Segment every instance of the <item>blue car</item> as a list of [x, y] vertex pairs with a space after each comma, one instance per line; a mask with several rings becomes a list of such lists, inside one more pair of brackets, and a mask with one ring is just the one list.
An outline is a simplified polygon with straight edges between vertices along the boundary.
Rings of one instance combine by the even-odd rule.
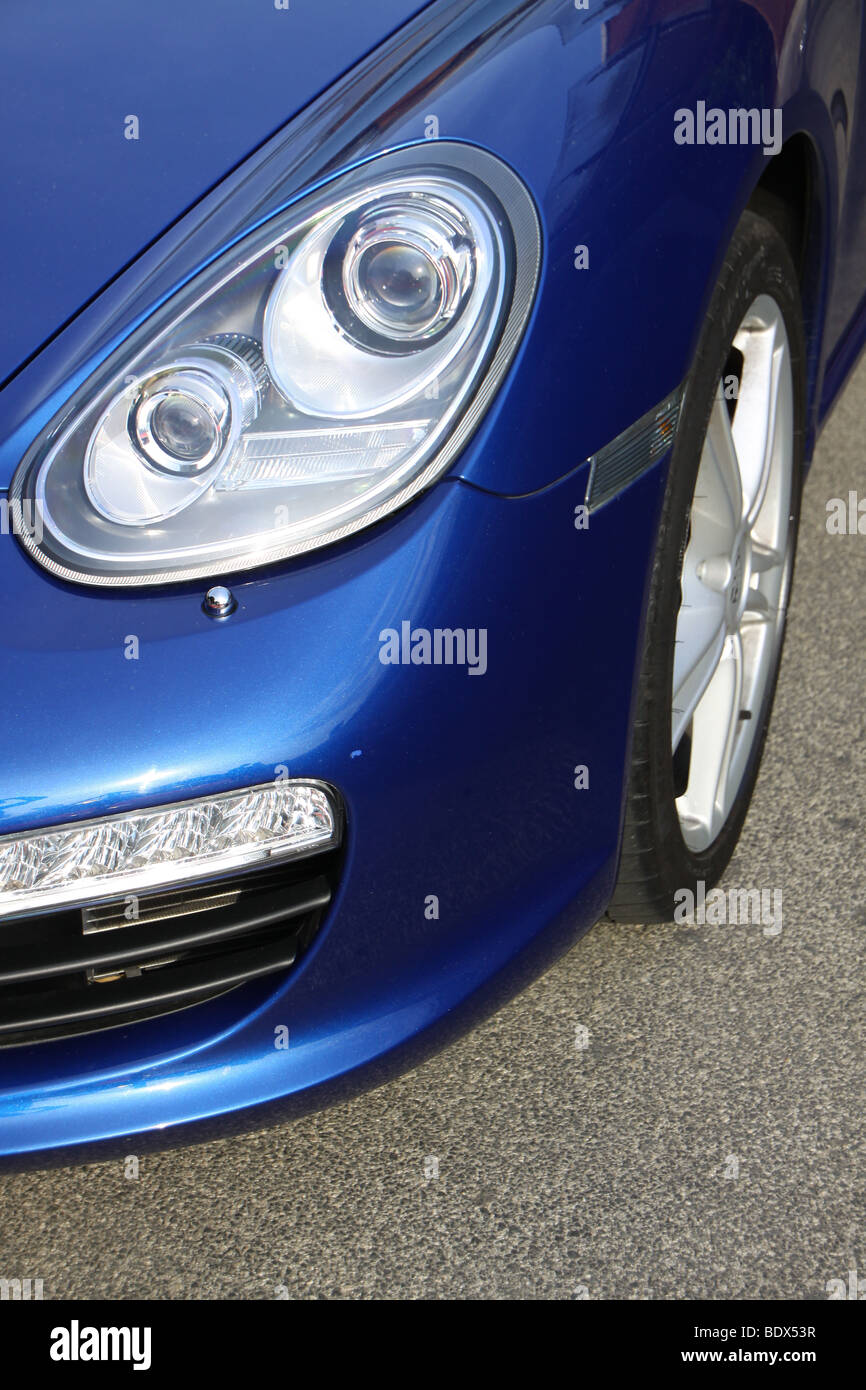
[[2, 165], [0, 375], [3, 756], [0, 760], [0, 1153], [202, 1134], [201, 1121], [257, 1125], [381, 1080], [499, 1005], [606, 912], [622, 921], [674, 920], [681, 903], [712, 891], [733, 852], [755, 783], [780, 663], [803, 479], [818, 433], [866, 339], [866, 35], [862, 0], [189, 0], [183, 5], [9, 0], [0, 21]]

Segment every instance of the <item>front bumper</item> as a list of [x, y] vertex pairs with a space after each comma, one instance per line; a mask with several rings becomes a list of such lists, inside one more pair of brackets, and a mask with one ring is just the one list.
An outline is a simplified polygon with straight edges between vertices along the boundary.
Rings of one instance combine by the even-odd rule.
[[[11, 1154], [164, 1128], [307, 1092], [437, 1035], [435, 1026], [463, 1025], [567, 944], [603, 911], [615, 871], [636, 661], [665, 459], [579, 528], [573, 522], [588, 483], [585, 465], [556, 486], [519, 500], [494, 497], [458, 480], [445, 480], [399, 515], [349, 543], [234, 587], [240, 607], [230, 620], [216, 625], [202, 614], [200, 590], [105, 596], [48, 580], [13, 543], [1, 548], [5, 587], [18, 596], [19, 620], [4, 631], [4, 753], [0, 799], [0, 834], [263, 783], [280, 771], [333, 783], [346, 802], [346, 851], [335, 901], [309, 953], [289, 977], [271, 977], [173, 1015], [82, 1037], [0, 1049], [0, 1152]], [[465, 665], [382, 665], [379, 633], [408, 621], [416, 628], [487, 629], [487, 668], [473, 676]], [[574, 769], [589, 768], [589, 788], [576, 790]], [[137, 661], [126, 658], [130, 634], [139, 637]], [[288, 1028], [289, 1047], [275, 1047], [276, 1030]]]

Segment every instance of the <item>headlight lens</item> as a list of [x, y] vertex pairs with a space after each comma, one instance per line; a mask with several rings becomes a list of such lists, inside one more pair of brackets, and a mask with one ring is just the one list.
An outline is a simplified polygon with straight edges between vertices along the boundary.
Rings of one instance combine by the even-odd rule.
[[150, 373], [132, 378], [113, 396], [86, 445], [83, 486], [94, 509], [109, 522], [137, 526], [162, 521], [184, 509], [215, 481], [215, 475], [260, 411], [267, 375], [257, 343], [243, 336], [226, 334], [192, 346], [178, 360], [161, 363]]
[[438, 197], [434, 189], [423, 202], [418, 197], [385, 200], [362, 209], [332, 239], [323, 260], [323, 284], [326, 300], [339, 324], [360, 343], [385, 352], [406, 352], [427, 346], [433, 336], [446, 332], [469, 299], [479, 258], [486, 274], [490, 250], [484, 243], [484, 229], [473, 225], [472, 211]]
[[22, 534], [21, 540], [49, 570], [76, 581], [118, 585], [174, 581], [244, 570], [342, 538], [400, 506], [443, 471], [479, 420], [515, 349], [530, 310], [538, 273], [540, 242], [537, 218], [525, 186], [499, 161], [473, 147], [440, 142], [381, 157], [333, 181], [257, 231], [194, 282], [82, 389], [25, 459], [12, 482], [12, 499], [34, 502], [41, 512], [41, 542]]
[[[264, 316], [265, 356], [273, 381], [286, 400], [305, 414], [332, 419], [379, 419], [413, 402], [431, 427], [449, 396], [460, 391], [482, 356], [498, 323], [508, 289], [510, 249], [492, 210], [470, 190], [440, 176], [394, 181], [380, 196], [360, 195], [355, 206], [342, 208], [316, 225], [303, 237], [269, 297]], [[430, 387], [438, 384], [438, 408]]]

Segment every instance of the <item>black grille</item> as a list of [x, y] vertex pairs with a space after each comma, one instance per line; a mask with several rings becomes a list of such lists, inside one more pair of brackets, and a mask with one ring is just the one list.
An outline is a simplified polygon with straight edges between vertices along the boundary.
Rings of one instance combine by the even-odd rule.
[[137, 896], [134, 921], [128, 920], [128, 897], [39, 916], [6, 920], [0, 926], [0, 1046], [9, 1046], [115, 1026], [197, 1003], [260, 976], [290, 968], [308, 946], [331, 899], [336, 873], [336, 851], [289, 865]]

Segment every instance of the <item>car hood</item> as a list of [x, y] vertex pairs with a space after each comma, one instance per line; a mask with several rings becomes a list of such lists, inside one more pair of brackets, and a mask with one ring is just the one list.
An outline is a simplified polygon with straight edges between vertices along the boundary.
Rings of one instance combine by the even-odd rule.
[[373, 5], [354, 0], [294, 0], [283, 10], [271, 0], [157, 0], [130, 7], [113, 0], [46, 0], [37, 6], [26, 0], [6, 0], [0, 18], [0, 170], [3, 192], [0, 239], [0, 385], [152, 241], [252, 151], [387, 36], [425, 6], [426, 0], [377, 0]]

